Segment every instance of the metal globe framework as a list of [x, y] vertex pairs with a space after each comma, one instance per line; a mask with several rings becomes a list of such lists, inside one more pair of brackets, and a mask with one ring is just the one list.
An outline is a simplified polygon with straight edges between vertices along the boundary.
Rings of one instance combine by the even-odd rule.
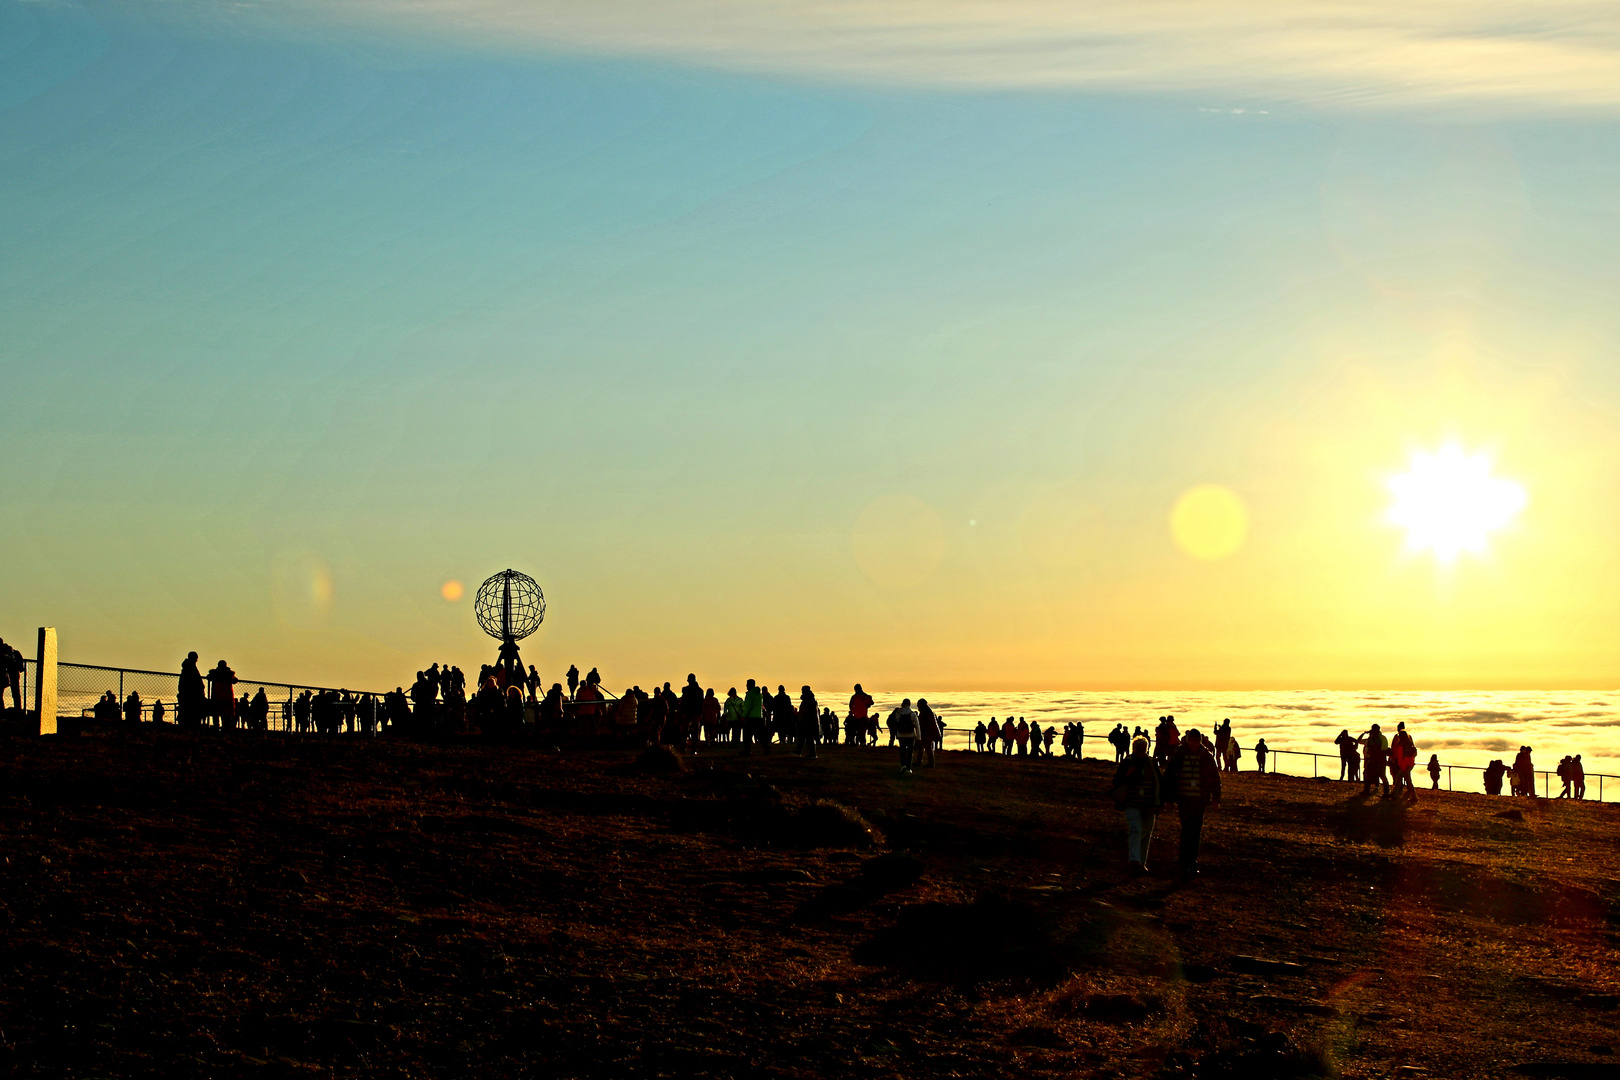
[[542, 590], [533, 578], [511, 569], [507, 569], [490, 577], [479, 587], [474, 604], [475, 617], [483, 630], [496, 640], [515, 642], [533, 634], [543, 622], [546, 610], [546, 601]]

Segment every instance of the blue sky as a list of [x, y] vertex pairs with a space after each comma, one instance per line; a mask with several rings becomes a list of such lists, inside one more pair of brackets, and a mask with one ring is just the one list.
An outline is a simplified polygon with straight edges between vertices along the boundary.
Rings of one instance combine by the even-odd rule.
[[[540, 578], [554, 606], [532, 656], [542, 667], [600, 663], [612, 682], [697, 671], [978, 686], [1411, 683], [1494, 674], [1534, 685], [1612, 680], [1612, 530], [1617, 136], [1598, 59], [1557, 93], [1487, 92], [1463, 77], [1404, 99], [1378, 62], [1331, 81], [1292, 68], [1246, 82], [1219, 65], [1183, 86], [1148, 61], [1168, 43], [1137, 39], [1112, 80], [1017, 80], [817, 44], [782, 59], [770, 26], [728, 30], [718, 45], [658, 33], [665, 9], [622, 7], [624, 23], [549, 30], [491, 4], [475, 20], [354, 4], [341, 22], [292, 6], [0, 2], [0, 372], [6, 399], [3, 634], [57, 624], [66, 659], [166, 666], [194, 646], [256, 676], [394, 684], [434, 658], [476, 664], [486, 651], [466, 609], [439, 589], [513, 565]], [[1532, 488], [1524, 538], [1460, 577], [1420, 587], [1376, 516], [1381, 471], [1450, 436], [1489, 449]], [[1179, 552], [1165, 523], [1180, 492], [1224, 484], [1248, 506], [1250, 539], [1241, 555], [1209, 566]]]

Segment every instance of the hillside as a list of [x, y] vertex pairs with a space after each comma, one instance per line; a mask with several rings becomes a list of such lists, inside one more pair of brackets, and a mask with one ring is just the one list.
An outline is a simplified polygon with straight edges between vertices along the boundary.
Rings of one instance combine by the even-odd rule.
[[[1353, 798], [1359, 787], [1239, 774], [1207, 827], [1203, 877], [1183, 889], [1161, 874], [1126, 880], [1120, 819], [1104, 797], [1112, 765], [942, 754], [939, 768], [900, 778], [892, 751], [836, 747], [812, 762], [789, 756], [698, 755], [673, 774], [638, 769], [631, 753], [552, 754], [514, 748], [168, 734], [140, 738], [0, 739], [0, 839], [7, 859], [0, 899], [0, 1070], [12, 1076], [684, 1076], [700, 1077], [1081, 1076], [1617, 1076], [1620, 808], [1432, 793], [1411, 810]], [[1174, 812], [1161, 820], [1155, 863], [1174, 863]]]

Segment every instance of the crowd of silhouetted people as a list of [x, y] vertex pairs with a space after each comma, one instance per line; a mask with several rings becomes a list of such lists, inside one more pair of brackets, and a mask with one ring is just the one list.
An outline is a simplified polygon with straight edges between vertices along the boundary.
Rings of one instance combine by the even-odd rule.
[[[782, 683], [773, 692], [762, 680], [748, 679], [743, 688], [703, 687], [693, 673], [677, 691], [668, 681], [646, 690], [634, 684], [617, 696], [606, 690], [595, 667], [582, 676], [575, 665], [547, 689], [535, 667], [501, 663], [483, 666], [469, 696], [466, 676], [458, 666], [436, 663], [417, 673], [412, 684], [381, 695], [330, 689], [306, 689], [288, 700], [271, 701], [264, 687], [237, 695], [238, 678], [224, 660], [204, 672], [194, 651], [182, 663], [172, 720], [181, 727], [329, 735], [479, 736], [496, 741], [593, 741], [622, 746], [664, 745], [691, 752], [727, 746], [747, 755], [781, 749], [809, 758], [831, 745], [861, 746], [898, 748], [902, 774], [936, 766], [947, 722], [925, 699], [905, 699], [885, 711], [858, 683], [840, 712], [820, 702], [808, 685], [792, 696]], [[1341, 781], [1362, 784], [1362, 795], [1415, 802], [1419, 752], [1403, 721], [1391, 737], [1376, 722], [1358, 736], [1343, 729], [1337, 738]], [[1083, 722], [1026, 722], [1025, 717], [990, 717], [964, 733], [973, 752], [1036, 759], [1081, 759], [1087, 736]], [[1155, 767], [1164, 773], [1188, 744], [1173, 715], [1164, 715], [1151, 728], [1118, 723], [1102, 737], [1120, 768], [1143, 746]], [[1482, 771], [1487, 794], [1536, 797], [1536, 776], [1531, 747], [1523, 746], [1510, 765], [1495, 759]], [[121, 701], [108, 690], [91, 710], [97, 720], [135, 725], [147, 718], [162, 725], [171, 714], [162, 699], [146, 704], [134, 690]], [[1245, 753], [1225, 718], [1197, 742], [1215, 773], [1237, 772]], [[21, 654], [0, 640], [0, 706], [7, 692], [19, 709], [24, 661]], [[1580, 754], [1565, 757], [1558, 763], [1559, 798], [1585, 799], [1586, 775]], [[1265, 773], [1272, 752], [1261, 738], [1250, 750], [1256, 771]], [[1424, 766], [1432, 790], [1439, 790], [1444, 767], [1433, 752]]]

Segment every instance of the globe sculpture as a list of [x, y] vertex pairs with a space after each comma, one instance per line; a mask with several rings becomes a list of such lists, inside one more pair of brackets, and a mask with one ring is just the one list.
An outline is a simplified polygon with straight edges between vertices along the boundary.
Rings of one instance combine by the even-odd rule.
[[533, 634], [542, 625], [547, 605], [542, 590], [533, 578], [509, 568], [487, 579], [479, 588], [474, 601], [475, 616], [482, 629], [492, 637], [501, 641], [499, 665], [506, 670], [509, 680], [520, 680], [524, 671], [516, 642]]

